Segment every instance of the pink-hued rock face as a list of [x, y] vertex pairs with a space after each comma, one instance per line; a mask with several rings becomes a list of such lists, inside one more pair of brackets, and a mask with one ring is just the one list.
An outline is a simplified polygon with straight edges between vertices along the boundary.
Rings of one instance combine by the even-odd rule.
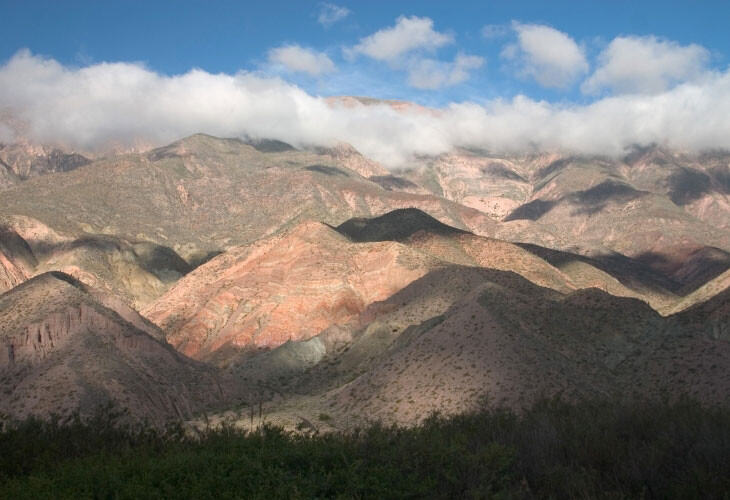
[[288, 233], [268, 239], [254, 245], [234, 249], [193, 271], [162, 297], [144, 310], [143, 314], [167, 332], [169, 342], [187, 355], [197, 358], [209, 357], [224, 346], [240, 349], [278, 346], [289, 340], [306, 340], [332, 325], [346, 323], [356, 319], [368, 304], [386, 298], [438, 265], [438, 261], [396, 242], [352, 243], [329, 227], [319, 223], [308, 222], [298, 226]]
[[147, 418], [159, 424], [170, 418], [190, 417], [199, 403], [221, 398], [221, 390], [209, 370], [175, 352], [164, 340], [159, 330], [120, 300], [88, 287], [68, 275], [56, 272], [35, 277], [0, 296], [0, 388], [7, 397], [0, 399], [0, 413], [18, 418], [34, 415], [64, 414], [75, 409], [88, 414], [98, 405], [113, 401], [130, 411], [132, 418]]
[[345, 143], [342, 143], [326, 151], [339, 164], [365, 177], [388, 175], [390, 172], [378, 163], [362, 155], [350, 145]]

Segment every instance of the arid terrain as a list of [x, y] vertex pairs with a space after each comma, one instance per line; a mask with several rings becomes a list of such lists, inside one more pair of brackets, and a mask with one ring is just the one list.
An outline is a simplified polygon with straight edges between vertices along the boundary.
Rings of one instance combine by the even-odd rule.
[[135, 152], [87, 153], [21, 141], [0, 147], [0, 384], [0, 412], [9, 417], [87, 412], [110, 401], [149, 421], [190, 420], [206, 412], [215, 421], [230, 417], [246, 423], [246, 410], [259, 403], [269, 421], [292, 427], [327, 416], [322, 428], [337, 428], [372, 419], [410, 424], [434, 412], [459, 413], [486, 403], [521, 408], [544, 396], [560, 395], [568, 400], [607, 396], [628, 399], [670, 399], [688, 395], [708, 403], [730, 403], [730, 153], [717, 152], [690, 155], [657, 147], [636, 148], [620, 158], [545, 154], [497, 155], [461, 148], [439, 156], [415, 158], [409, 165], [391, 171], [344, 143], [330, 148], [297, 149], [280, 141], [224, 139], [198, 133], [161, 148]]
[[0, 441], [0, 500], [79, 498], [309, 499], [730, 500], [730, 71], [729, 2], [359, 1], [217, 2], [100, 2], [0, 1]]

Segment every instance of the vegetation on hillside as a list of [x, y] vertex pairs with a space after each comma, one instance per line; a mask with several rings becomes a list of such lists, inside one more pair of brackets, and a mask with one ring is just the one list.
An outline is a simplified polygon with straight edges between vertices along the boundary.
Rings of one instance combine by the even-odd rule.
[[177, 426], [163, 431], [126, 424], [109, 408], [88, 420], [52, 421], [29, 420], [5, 425], [0, 435], [0, 497], [5, 498], [378, 498], [728, 498], [730, 494], [730, 408], [706, 407], [688, 399], [672, 403], [625, 403], [614, 401], [569, 403], [548, 399], [519, 414], [503, 409], [488, 409], [453, 417], [431, 416], [418, 426], [407, 428], [374, 424], [366, 428], [340, 433], [300, 433], [265, 425], [253, 433], [226, 426], [196, 434]]

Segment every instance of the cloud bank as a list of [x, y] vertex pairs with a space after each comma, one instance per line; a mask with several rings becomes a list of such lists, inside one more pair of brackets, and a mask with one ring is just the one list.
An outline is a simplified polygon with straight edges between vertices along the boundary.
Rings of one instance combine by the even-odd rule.
[[348, 142], [362, 153], [392, 167], [404, 165], [416, 154], [436, 155], [457, 147], [478, 147], [496, 152], [563, 151], [591, 154], [620, 154], [633, 144], [659, 143], [686, 151], [730, 147], [730, 72], [706, 73], [702, 79], [689, 81], [655, 94], [631, 94], [604, 98], [587, 105], [551, 104], [521, 96], [508, 100], [496, 100], [484, 103], [457, 103], [432, 111], [417, 106], [396, 110], [389, 105], [357, 106], [339, 104], [311, 95], [280, 78], [264, 78], [251, 73], [211, 74], [197, 69], [178, 76], [163, 76], [135, 63], [101, 63], [73, 69], [22, 50], [0, 68], [0, 119], [2, 136], [16, 123], [24, 123], [24, 134], [33, 140], [87, 149], [138, 143], [162, 145], [199, 131], [222, 137], [246, 136], [278, 139], [297, 146], [332, 145], [340, 141]]

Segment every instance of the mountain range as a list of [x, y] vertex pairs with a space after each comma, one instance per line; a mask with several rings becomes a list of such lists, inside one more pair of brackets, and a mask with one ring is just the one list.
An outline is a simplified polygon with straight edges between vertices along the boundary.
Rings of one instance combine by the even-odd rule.
[[398, 170], [389, 170], [345, 144], [298, 149], [277, 140], [226, 139], [197, 134], [163, 147], [140, 152], [85, 152], [21, 141], [0, 148], [0, 412], [11, 417], [87, 412], [110, 401], [120, 405], [133, 417], [152, 421], [189, 420], [204, 412], [223, 415], [255, 403], [263, 404], [270, 419], [292, 426], [326, 413], [333, 427], [368, 418], [412, 424], [434, 411], [457, 414], [486, 401], [518, 408], [543, 396], [653, 398], [692, 396], [709, 403], [727, 403], [730, 392], [730, 153], [718, 151], [690, 155], [656, 146], [636, 147], [619, 158], [548, 153], [500, 154], [462, 148], [436, 157], [417, 157]]

